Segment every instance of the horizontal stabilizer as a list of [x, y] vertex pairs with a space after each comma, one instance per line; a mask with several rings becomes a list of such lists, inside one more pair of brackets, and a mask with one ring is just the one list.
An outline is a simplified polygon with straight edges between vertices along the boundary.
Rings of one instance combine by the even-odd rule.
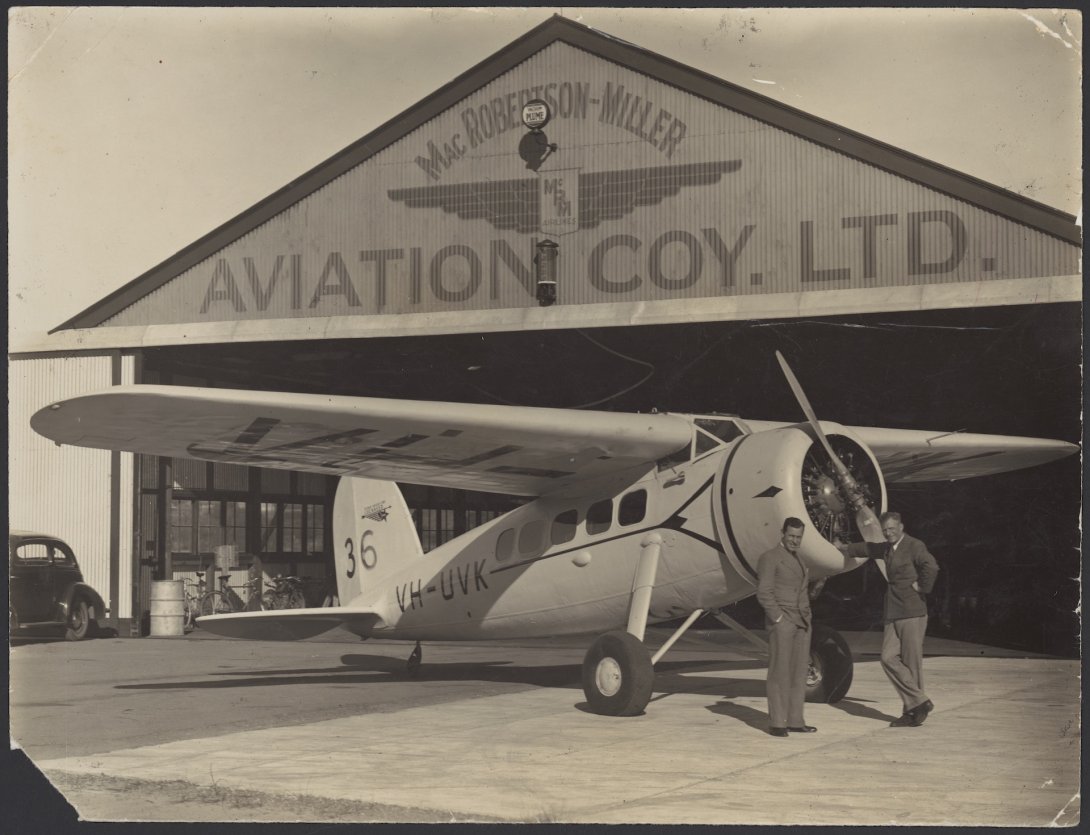
[[355, 634], [363, 636], [384, 622], [378, 611], [370, 609], [338, 607], [300, 609], [233, 613], [199, 617], [195, 623], [198, 627], [209, 632], [227, 637], [257, 640], [300, 640], [318, 635], [342, 625]]

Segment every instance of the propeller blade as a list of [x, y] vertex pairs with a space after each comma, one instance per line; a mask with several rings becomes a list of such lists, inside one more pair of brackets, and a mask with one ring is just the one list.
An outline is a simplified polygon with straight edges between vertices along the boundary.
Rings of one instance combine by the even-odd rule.
[[[790, 387], [815, 434], [825, 450], [836, 472], [839, 483], [856, 511], [855, 517], [858, 528], [865, 541], [878, 543], [885, 541], [878, 518], [872, 509], [866, 504], [862, 491], [857, 482], [831, 446], [804, 391], [781, 352], [777, 350], [775, 354]], [[880, 569], [885, 577], [885, 563], [881, 560]]]
[[850, 474], [833, 450], [818, 421], [815, 413], [805, 393], [781, 352], [777, 350], [775, 353], [783, 372], [792, 391], [810, 424], [841, 478], [845, 476], [851, 479]]

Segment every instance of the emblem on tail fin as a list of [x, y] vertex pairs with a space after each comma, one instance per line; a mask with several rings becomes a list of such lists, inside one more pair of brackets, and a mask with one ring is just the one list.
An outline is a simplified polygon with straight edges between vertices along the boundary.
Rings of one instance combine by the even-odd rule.
[[379, 502], [364, 508], [361, 517], [379, 522], [383, 522], [387, 520], [391, 506], [389, 502]]

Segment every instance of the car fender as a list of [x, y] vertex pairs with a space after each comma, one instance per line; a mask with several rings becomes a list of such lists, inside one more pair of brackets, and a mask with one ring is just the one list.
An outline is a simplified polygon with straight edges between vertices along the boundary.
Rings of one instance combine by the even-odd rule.
[[67, 622], [68, 617], [73, 601], [79, 597], [86, 599], [88, 603], [94, 611], [94, 617], [99, 620], [104, 619], [108, 611], [102, 598], [91, 586], [83, 582], [73, 582], [65, 591], [58, 601], [59, 617], [59, 622]]

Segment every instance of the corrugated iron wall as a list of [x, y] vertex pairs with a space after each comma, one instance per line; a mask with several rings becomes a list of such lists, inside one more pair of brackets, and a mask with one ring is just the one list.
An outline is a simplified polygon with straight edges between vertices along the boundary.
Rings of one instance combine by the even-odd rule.
[[110, 604], [111, 518], [117, 519], [118, 548], [117, 613], [120, 618], [131, 617], [133, 456], [127, 453], [119, 454], [117, 507], [111, 508], [111, 452], [66, 446], [60, 447], [35, 433], [30, 426], [30, 415], [54, 401], [110, 387], [120, 370], [120, 382], [133, 383], [134, 365], [132, 357], [94, 356], [13, 358], [9, 363], [9, 527], [27, 529], [59, 536], [74, 548], [86, 581]]
[[[560, 42], [555, 43], [115, 316], [107, 325], [312, 318], [534, 307], [532, 268], [535, 241], [548, 236], [560, 244], [558, 306], [605, 302], [621, 303], [986, 281], [1077, 274], [1079, 247]], [[550, 100], [555, 114], [544, 135], [558, 146], [530, 167], [518, 107], [531, 94]], [[842, 294], [836, 312], [855, 313], [852, 294]]]

